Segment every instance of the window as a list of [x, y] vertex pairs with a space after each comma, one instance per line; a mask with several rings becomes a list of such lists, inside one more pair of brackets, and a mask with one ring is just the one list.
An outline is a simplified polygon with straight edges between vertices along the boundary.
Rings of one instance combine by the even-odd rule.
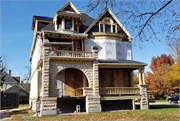
[[72, 27], [72, 21], [70, 20], [65, 20], [65, 29], [71, 29]]
[[117, 23], [114, 22], [111, 18], [107, 17], [105, 18], [101, 21], [99, 23], [99, 32], [106, 32], [117, 33]]
[[113, 33], [116, 33], [116, 27], [117, 26], [113, 25]]
[[10, 83], [11, 87], [13, 84], [14, 83]]
[[62, 21], [63, 20], [59, 19], [57, 21], [57, 29], [61, 29], [62, 27]]
[[9, 84], [5, 84], [5, 91], [7, 89], [8, 85]]
[[105, 32], [111, 32], [111, 25], [105, 25]]

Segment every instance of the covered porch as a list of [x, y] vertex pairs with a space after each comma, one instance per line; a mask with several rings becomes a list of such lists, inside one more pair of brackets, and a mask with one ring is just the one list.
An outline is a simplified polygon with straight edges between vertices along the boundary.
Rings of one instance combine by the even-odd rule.
[[[131, 60], [98, 60], [99, 64], [99, 94], [101, 97], [101, 102], [105, 101], [122, 100], [130, 100], [129, 106], [130, 105], [132, 105], [133, 109], [135, 109], [135, 104], [134, 99], [141, 99], [141, 109], [148, 109], [148, 105], [147, 88], [146, 89], [147, 85], [145, 84], [144, 67], [148, 64]], [[133, 71], [135, 70], [138, 70], [139, 76], [139, 85], [138, 87], [134, 87]], [[103, 109], [103, 104], [102, 107]]]

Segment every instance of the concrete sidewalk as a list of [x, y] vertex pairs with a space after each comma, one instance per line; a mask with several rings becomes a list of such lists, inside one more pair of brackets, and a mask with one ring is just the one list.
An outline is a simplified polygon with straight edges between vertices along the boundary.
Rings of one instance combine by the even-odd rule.
[[9, 109], [0, 110], [0, 117], [1, 121], [3, 119], [11, 119], [10, 116], [12, 115], [9, 113], [23, 111], [28, 110], [31, 108], [29, 107], [19, 107], [21, 108]]
[[23, 108], [19, 107], [21, 108], [8, 109], [0, 110], [0, 113], [8, 113], [21, 111], [28, 110], [31, 108], [29, 107], [21, 107]]
[[[161, 105], [166, 106], [164, 105], [169, 106], [180, 106], [180, 103], [176, 103], [162, 102], [150, 102], [149, 105]], [[140, 105], [140, 103], [139, 102], [135, 102], [136, 105]]]

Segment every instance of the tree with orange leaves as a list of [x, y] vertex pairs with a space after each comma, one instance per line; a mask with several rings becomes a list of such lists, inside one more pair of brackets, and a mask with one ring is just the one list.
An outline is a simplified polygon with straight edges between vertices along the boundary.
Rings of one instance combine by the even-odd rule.
[[134, 87], [139, 87], [137, 85], [139, 84], [139, 80], [138, 73], [137, 72], [133, 72], [134, 77], [133, 75], [134, 79]]
[[150, 68], [153, 73], [157, 71], [162, 65], [172, 66], [174, 64], [174, 60], [171, 55], [162, 54], [161, 56], [153, 57], [152, 56]]
[[155, 90], [153, 91], [160, 93], [158, 94], [166, 93], [164, 94], [169, 94], [169, 92], [170, 92], [173, 85], [172, 81], [167, 81], [172, 79], [173, 78], [166, 73], [170, 71], [169, 67], [170, 67], [174, 64], [174, 60], [171, 56], [171, 55], [162, 54], [161, 56], [153, 57], [152, 58], [150, 66], [150, 70], [151, 68], [152, 72], [146, 72], [146, 81], [147, 79], [146, 83], [148, 84], [148, 89], [151, 90]]

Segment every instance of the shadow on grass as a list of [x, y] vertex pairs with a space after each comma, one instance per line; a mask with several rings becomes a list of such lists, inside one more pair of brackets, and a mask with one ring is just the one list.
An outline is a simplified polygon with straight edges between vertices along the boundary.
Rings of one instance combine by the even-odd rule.
[[[151, 105], [150, 104], [149, 109], [162, 109], [175, 108], [179, 108], [179, 106], [175, 106], [161, 105]], [[136, 105], [136, 109], [140, 109], [140, 105]]]
[[161, 105], [151, 105], [150, 104], [149, 109], [161, 109], [174, 108], [179, 108], [179, 106], [173, 106]]

